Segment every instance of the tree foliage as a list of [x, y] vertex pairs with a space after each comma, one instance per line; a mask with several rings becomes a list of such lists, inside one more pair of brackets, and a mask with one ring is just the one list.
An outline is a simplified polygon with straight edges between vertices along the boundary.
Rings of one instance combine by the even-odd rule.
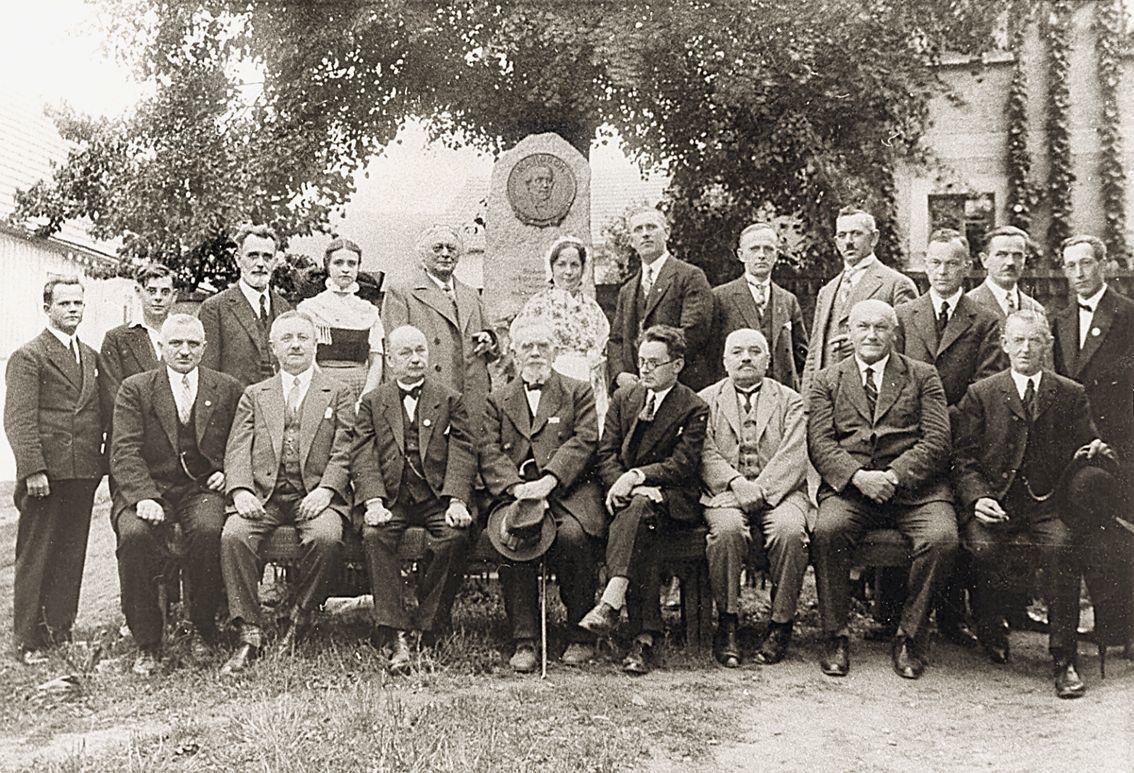
[[506, 0], [278, 2], [265, 0], [101, 0], [116, 21], [112, 34], [119, 53], [154, 90], [131, 116], [98, 121], [62, 111], [59, 128], [78, 148], [54, 178], [23, 193], [19, 215], [44, 217], [48, 231], [70, 217], [91, 216], [98, 236], [122, 236], [126, 256], [161, 259], [178, 267], [185, 285], [232, 270], [226, 237], [237, 223], [252, 217], [299, 235], [322, 229], [353, 192], [352, 175], [393, 138], [407, 116], [426, 118], [433, 136], [497, 151], [533, 132], [556, 131], [583, 152], [605, 131], [615, 131], [641, 164], [664, 164], [673, 180], [667, 194], [675, 248], [721, 280], [733, 270], [733, 239], [747, 219], [767, 206], [800, 216], [805, 233], [799, 264], [820, 266], [830, 258], [829, 235], [834, 212], [845, 202], [872, 207], [885, 227], [880, 255], [891, 262], [900, 257], [893, 225], [893, 163], [898, 156], [919, 157], [929, 97], [942, 87], [930, 66], [944, 49], [975, 52], [987, 44], [996, 19], [1014, 0], [674, 0], [670, 2], [567, 2]]

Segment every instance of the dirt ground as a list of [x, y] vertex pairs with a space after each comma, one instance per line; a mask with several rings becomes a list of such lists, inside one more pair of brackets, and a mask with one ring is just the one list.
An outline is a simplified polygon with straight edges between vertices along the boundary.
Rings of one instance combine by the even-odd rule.
[[[818, 635], [806, 622], [786, 661], [773, 667], [746, 666], [731, 672], [678, 656], [670, 657], [670, 667], [633, 682], [611, 665], [574, 673], [558, 667], [547, 682], [524, 680], [502, 671], [461, 678], [459, 688], [437, 684], [461, 696], [517, 693], [529, 702], [550, 691], [593, 690], [650, 713], [667, 702], [710, 698], [708, 705], [719, 711], [719, 731], [674, 745], [656, 731], [646, 753], [602, 768], [657, 771], [744, 770], [993, 770], [1002, 771], [1134, 770], [1134, 662], [1108, 657], [1106, 680], [1100, 680], [1093, 645], [1081, 644], [1081, 672], [1089, 685], [1086, 697], [1076, 701], [1057, 701], [1051, 685], [1045, 637], [1037, 634], [1013, 634], [1013, 662], [995, 667], [978, 654], [937, 642], [928, 674], [916, 682], [903, 681], [890, 671], [887, 645], [852, 641], [850, 675], [844, 679], [827, 678], [818, 671]], [[39, 721], [32, 706], [29, 716], [0, 728], [0, 769], [83, 769], [82, 759], [112, 756], [122, 747], [161, 741], [172, 724], [153, 714], [124, 717], [110, 705], [97, 706], [68, 718], [56, 710]], [[95, 512], [77, 629], [120, 623], [113, 543], [104, 502]], [[0, 619], [10, 625], [14, 512], [6, 506], [0, 513], [0, 536], [5, 540], [0, 558]], [[27, 689], [23, 669], [7, 656], [0, 668], [0, 693], [11, 698]], [[591, 722], [579, 733], [603, 733], [602, 706], [595, 706]], [[382, 690], [411, 699], [422, 686], [382, 685]], [[232, 706], [213, 705], [215, 715], [243, 711], [234, 694]], [[5, 629], [0, 641], [9, 647], [10, 633]], [[151, 762], [137, 769], [167, 769]], [[160, 688], [146, 684], [147, 694]]]

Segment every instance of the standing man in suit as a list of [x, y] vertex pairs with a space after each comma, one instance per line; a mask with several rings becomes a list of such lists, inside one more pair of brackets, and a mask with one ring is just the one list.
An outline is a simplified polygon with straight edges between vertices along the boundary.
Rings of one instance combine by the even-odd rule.
[[699, 470], [709, 408], [691, 389], [677, 381], [685, 356], [684, 333], [676, 328], [659, 324], [644, 331], [636, 364], [641, 380], [619, 389], [611, 400], [598, 450], [598, 471], [606, 490], [606, 507], [614, 516], [609, 528], [605, 562], [610, 578], [597, 605], [585, 615], [579, 626], [597, 635], [608, 633], [619, 623], [622, 607], [626, 607], [634, 639], [622, 667], [630, 676], [649, 673], [654, 645], [661, 634], [659, 546], [674, 530], [701, 522]]
[[769, 359], [768, 342], [758, 330], [741, 328], [730, 333], [725, 342], [724, 363], [728, 377], [698, 393], [710, 409], [700, 473], [705, 493], [701, 499], [708, 528], [707, 545], [710, 579], [718, 609], [719, 658], [726, 667], [738, 667], [741, 659], [736, 635], [739, 609], [740, 579], [754, 526], [768, 554], [773, 584], [772, 612], [767, 636], [756, 656], [757, 663], [772, 664], [783, 660], [790, 642], [798, 599], [809, 560], [807, 526], [808, 503], [805, 482], [807, 468], [806, 423], [799, 393], [765, 376]]
[[[895, 310], [899, 323], [896, 351], [913, 359], [933, 365], [942, 381], [947, 403], [951, 408], [959, 402], [969, 385], [1006, 367], [1006, 358], [999, 344], [999, 320], [994, 312], [963, 294], [963, 283], [971, 264], [968, 240], [955, 229], [939, 229], [930, 236], [925, 262], [929, 291], [913, 300], [898, 305]], [[968, 625], [964, 592], [969, 583], [967, 567], [959, 560], [953, 574], [947, 580], [935, 603], [938, 632], [946, 639], [961, 646], [972, 647], [977, 645], [976, 637]], [[893, 580], [904, 576], [904, 571], [882, 571], [882, 596], [888, 596], [887, 587], [895, 590]]]
[[1041, 367], [1050, 343], [1047, 318], [1040, 311], [1014, 311], [1006, 320], [1002, 344], [1011, 362], [1009, 369], [972, 385], [957, 409], [953, 478], [964, 523], [965, 543], [974, 560], [978, 578], [977, 607], [980, 636], [993, 663], [1005, 663], [1010, 655], [1001, 592], [1009, 580], [1004, 569], [1008, 550], [1023, 547], [1039, 549], [1046, 572], [1050, 621], [1049, 649], [1053, 658], [1055, 688], [1059, 698], [1076, 698], [1086, 691], [1076, 669], [1079, 580], [1075, 565], [1075, 538], [1064, 522], [1068, 510], [1075, 510], [1080, 498], [1066, 494], [1071, 489], [1087, 490], [1092, 484], [1075, 484], [1075, 476], [1100, 474], [1092, 467], [1082, 467], [1075, 475], [1068, 475], [1073, 461], [1113, 456], [1113, 452], [1098, 438], [1091, 419], [1086, 392], [1080, 385]]
[[[1134, 302], [1117, 292], [1106, 282], [1106, 245], [1094, 236], [1076, 235], [1064, 242], [1062, 252], [1063, 269], [1074, 295], [1074, 301], [1052, 318], [1055, 372], [1084, 385], [1093, 420], [1102, 437], [1117, 454], [1119, 491], [1116, 504], [1121, 517], [1131, 520], [1134, 503]], [[1132, 547], [1129, 533], [1103, 531], [1080, 535], [1093, 550], [1085, 563], [1087, 583], [1095, 609], [1095, 635], [1099, 645], [1125, 645], [1134, 640], [1134, 590], [1132, 586]]]
[[862, 300], [877, 299], [892, 307], [917, 296], [916, 285], [909, 277], [881, 263], [874, 254], [879, 235], [874, 217], [861, 209], [843, 208], [836, 218], [836, 245], [844, 262], [843, 271], [822, 287], [817, 296], [813, 324], [802, 381], [802, 393], [806, 404], [810, 394], [809, 386], [812, 376], [819, 370], [841, 362], [855, 353], [849, 330], [849, 314], [852, 307]]
[[173, 283], [173, 274], [166, 266], [154, 263], [140, 267], [135, 276], [135, 288], [142, 310], [142, 320], [112, 328], [106, 334], [102, 343], [99, 359], [99, 388], [101, 408], [108, 426], [107, 433], [108, 443], [112, 433], [111, 425], [118, 388], [126, 378], [158, 367], [162, 350], [161, 329], [177, 298]]
[[184, 569], [194, 633], [193, 648], [197, 656], [205, 656], [217, 637], [215, 616], [224, 594], [220, 563], [220, 536], [225, 522], [225, 477], [223, 472], [225, 448], [242, 389], [233, 377], [198, 367], [206, 344], [202, 323], [191, 315], [173, 314], [161, 328], [163, 367], [130, 376], [124, 381], [115, 406], [115, 429], [111, 451], [111, 473], [118, 482], [113, 498], [112, 521], [117, 539], [117, 555], [123, 610], [139, 652], [132, 668], [135, 674], [149, 677], [160, 665], [163, 620], [158, 598], [157, 581], [171, 557], [167, 548], [170, 526], [179, 523], [185, 540]]
[[[475, 433], [461, 394], [428, 371], [431, 354], [424, 332], [410, 325], [392, 329], [387, 337], [386, 372], [393, 378], [362, 397], [357, 418], [351, 468], [356, 503], [365, 507], [361, 528], [368, 571], [371, 579], [377, 640], [389, 654], [389, 670], [397, 675], [407, 673], [412, 665], [408, 633], [416, 629], [430, 639], [449, 624], [451, 607], [462, 582], [469, 545], [470, 501], [476, 469]], [[423, 527], [428, 531], [431, 556], [418, 584], [418, 608], [413, 618], [404, 609], [398, 544], [409, 526]]]
[[980, 256], [987, 273], [985, 281], [966, 295], [996, 313], [1002, 324], [1007, 315], [1017, 310], [1031, 310], [1044, 312], [1043, 306], [1019, 289], [1018, 284], [1023, 274], [1031, 241], [1026, 231], [1013, 226], [1001, 226], [990, 231], [985, 237], [984, 250]]
[[6, 373], [5, 430], [16, 460], [15, 504], [19, 512], [13, 593], [14, 643], [22, 663], [33, 665], [46, 661], [43, 648], [68, 640], [76, 614], [95, 490], [106, 469], [103, 451], [103, 425], [97, 387], [96, 352], [75, 336], [84, 312], [84, 289], [76, 277], [53, 278], [44, 285], [43, 306], [49, 320], [46, 330], [10, 355]]
[[906, 600], [891, 651], [894, 671], [904, 678], [916, 679], [924, 672], [927, 644], [927, 618], [933, 593], [951, 569], [958, 542], [953, 496], [946, 478], [949, 469], [950, 437], [949, 416], [941, 381], [933, 367], [892, 351], [897, 319], [892, 308], [881, 300], [857, 302], [849, 314], [849, 331], [855, 355], [817, 373], [811, 387], [808, 433], [810, 459], [823, 480], [818, 493], [819, 509], [814, 533], [816, 574], [822, 630], [828, 641], [820, 668], [829, 676], [844, 676], [849, 670], [847, 618], [850, 598], [848, 577], [854, 549], [870, 528], [896, 528], [911, 542], [911, 561]]
[[768, 375], [793, 390], [800, 389], [800, 377], [807, 359], [807, 334], [797, 296], [770, 280], [781, 246], [780, 239], [774, 225], [758, 222], [746, 227], [740, 234], [737, 256], [745, 269], [743, 276], [713, 289], [718, 322], [714, 327], [714, 338], [723, 339], [735, 330], [748, 328], [760, 331], [769, 345]]
[[222, 676], [243, 671], [262, 648], [261, 613], [257, 587], [263, 571], [259, 548], [278, 526], [293, 525], [298, 532], [303, 552], [295, 585], [295, 602], [279, 645], [281, 650], [290, 650], [305, 629], [310, 615], [324, 600], [341, 562], [343, 520], [350, 518], [349, 466], [351, 435], [354, 422], [354, 399], [348, 387], [314, 367], [318, 331], [311, 316], [290, 310], [279, 315], [271, 325], [270, 342], [282, 373], [246, 388], [239, 402], [225, 453], [225, 485], [232, 504], [221, 537], [221, 564], [231, 617], [239, 630], [240, 646], [221, 669]]
[[628, 220], [631, 245], [641, 260], [641, 267], [620, 289], [609, 338], [608, 371], [615, 388], [634, 385], [640, 377], [637, 366], [638, 346], [644, 330], [655, 325], [673, 326], [682, 330], [690, 359], [681, 373], [681, 382], [693, 388], [701, 388], [711, 381], [709, 373], [712, 364], [704, 354], [713, 320], [713, 298], [710, 286], [702, 270], [671, 255], [668, 250], [669, 228], [664, 213], [652, 208], [642, 208], [630, 214]]
[[499, 356], [496, 338], [485, 317], [482, 302], [477, 292], [457, 279], [454, 273], [463, 250], [463, 242], [455, 229], [435, 224], [421, 233], [416, 244], [421, 269], [408, 284], [389, 288], [382, 305], [382, 324], [387, 331], [406, 325], [415, 327], [425, 335], [428, 346], [432, 377], [463, 395], [463, 404], [475, 428], [481, 425], [490, 381], [487, 364]]
[[[582, 665], [594, 657], [593, 635], [577, 626], [594, 601], [598, 543], [605, 537], [607, 520], [602, 493], [592, 471], [598, 440], [598, 427], [591, 385], [560, 375], [551, 368], [557, 354], [553, 332], [546, 322], [536, 320], [512, 330], [511, 343], [520, 377], [489, 395], [485, 437], [479, 468], [489, 491], [496, 499], [494, 511], [512, 507], [515, 501], [536, 501], [553, 516], [556, 536], [550, 548], [549, 563], [555, 574], [567, 613], [569, 645], [561, 658], [567, 665]], [[530, 672], [536, 669], [535, 643], [539, 633], [536, 562], [510, 562], [500, 566], [500, 579], [515, 646], [510, 664], [517, 672]], [[503, 530], [508, 527], [508, 512], [489, 521], [501, 520]]]
[[201, 366], [231, 375], [245, 387], [268, 378], [278, 371], [279, 364], [272, 354], [269, 331], [275, 318], [292, 309], [291, 304], [269, 286], [272, 274], [279, 263], [280, 240], [273, 230], [264, 225], [241, 226], [235, 238], [240, 277], [236, 285], [205, 300], [197, 311], [209, 344], [201, 361]]

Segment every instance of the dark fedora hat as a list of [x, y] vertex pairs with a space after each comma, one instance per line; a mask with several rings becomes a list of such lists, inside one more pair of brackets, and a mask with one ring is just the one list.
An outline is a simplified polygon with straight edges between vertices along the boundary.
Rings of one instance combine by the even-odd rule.
[[556, 536], [555, 523], [545, 500], [521, 499], [504, 504], [491, 511], [487, 528], [490, 541], [501, 556], [513, 562], [527, 562], [542, 556], [550, 547]]
[[1122, 501], [1117, 465], [1100, 455], [1092, 459], [1077, 459], [1072, 461], [1062, 476], [1062, 496], [1059, 509], [1061, 519], [1074, 533], [1088, 533], [1111, 525], [1119, 514]]

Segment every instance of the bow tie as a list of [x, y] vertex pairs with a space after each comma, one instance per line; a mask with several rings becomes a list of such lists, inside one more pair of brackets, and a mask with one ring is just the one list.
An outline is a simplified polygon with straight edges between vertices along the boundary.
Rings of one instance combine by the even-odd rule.
[[1082, 303], [1078, 303], [1079, 309], [1088, 313], [1093, 314], [1094, 312], [1094, 308], [1087, 304]]
[[398, 384], [403, 399], [407, 397], [411, 398], [415, 400], [419, 400], [422, 392], [422, 383], [408, 388]]
[[541, 382], [534, 382], [530, 383], [525, 381], [524, 383], [524, 387], [526, 391], [541, 391], [545, 384]]

